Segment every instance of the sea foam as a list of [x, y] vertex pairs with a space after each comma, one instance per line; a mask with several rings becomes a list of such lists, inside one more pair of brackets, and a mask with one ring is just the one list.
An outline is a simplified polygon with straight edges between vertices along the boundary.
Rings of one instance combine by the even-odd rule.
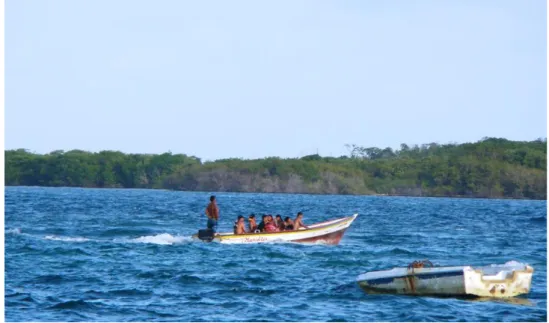
[[150, 236], [144, 236], [130, 240], [131, 242], [142, 243], [147, 243], [164, 245], [179, 244], [193, 241], [192, 238], [188, 236], [173, 236], [167, 233], [163, 233], [158, 235]]
[[49, 240], [61, 241], [70, 242], [82, 242], [89, 241], [89, 239], [88, 238], [78, 237], [67, 237], [51, 235], [48, 235], [44, 237], [44, 239]]

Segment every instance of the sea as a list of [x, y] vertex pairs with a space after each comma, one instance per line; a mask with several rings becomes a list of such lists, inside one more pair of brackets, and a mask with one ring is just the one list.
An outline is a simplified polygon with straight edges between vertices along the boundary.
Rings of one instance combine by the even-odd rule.
[[[547, 201], [481, 199], [238, 193], [124, 189], [5, 187], [5, 321], [324, 321], [547, 321]], [[366, 294], [357, 286], [356, 277], [362, 273], [405, 266], [416, 260], [427, 259], [437, 266], [485, 266], [515, 262], [532, 265], [534, 270], [530, 294], [506, 300], [448, 298]], [[305, 225], [359, 213], [339, 245], [306, 245], [291, 243], [228, 245], [193, 241], [190, 236], [206, 226], [204, 211], [211, 194], [216, 195], [220, 209], [219, 231], [231, 231], [237, 215], [270, 214], [294, 217], [299, 211], [303, 212]]]

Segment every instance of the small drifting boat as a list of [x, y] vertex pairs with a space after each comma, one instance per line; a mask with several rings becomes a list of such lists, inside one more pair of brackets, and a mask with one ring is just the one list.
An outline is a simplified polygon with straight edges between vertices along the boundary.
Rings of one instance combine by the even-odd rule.
[[428, 260], [420, 262], [414, 262], [407, 267], [399, 267], [389, 270], [368, 272], [358, 276], [357, 281], [360, 287], [367, 293], [387, 293], [413, 295], [447, 296], [505, 298], [529, 293], [533, 271], [531, 266], [512, 261], [504, 264], [479, 267], [465, 266], [441, 267], [434, 267]]
[[321, 244], [338, 245], [345, 231], [352, 223], [359, 214], [354, 215], [329, 221], [308, 225], [308, 229], [303, 229], [290, 231], [251, 233], [242, 234], [224, 233], [215, 234], [210, 230], [200, 230], [198, 234], [192, 235], [193, 239], [197, 239], [209, 242], [213, 241], [226, 244], [243, 244], [258, 243], [281, 242], [307, 243], [314, 244]]

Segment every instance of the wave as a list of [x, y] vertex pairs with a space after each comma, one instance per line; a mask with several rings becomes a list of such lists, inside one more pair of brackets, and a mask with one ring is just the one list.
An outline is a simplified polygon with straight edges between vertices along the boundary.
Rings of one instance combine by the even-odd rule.
[[[178, 317], [178, 315], [174, 314], [157, 311], [150, 309], [140, 309], [140, 312], [152, 315], [155, 319], [158, 317]], [[175, 319], [174, 321], [176, 321]]]
[[31, 283], [38, 284], [59, 284], [65, 281], [64, 277], [60, 275], [54, 275], [56, 274], [52, 275], [42, 275], [35, 278], [31, 281]]
[[538, 217], [530, 218], [530, 221], [534, 223], [546, 223], [547, 221], [546, 217], [544, 216], [540, 216]]
[[101, 238], [102, 237], [113, 237], [137, 235], [142, 235], [153, 234], [152, 230], [145, 228], [112, 228], [104, 231], [100, 233]]
[[266, 271], [259, 269], [253, 268], [255, 269], [249, 269], [244, 273], [246, 277], [251, 277], [252, 275], [264, 277], [267, 277], [272, 274], [268, 271]]
[[70, 242], [85, 242], [90, 240], [91, 239], [80, 237], [67, 237], [51, 235], [48, 235], [44, 237], [44, 239], [49, 240], [61, 241]]
[[[68, 247], [64, 246], [62, 247], [58, 247], [51, 249], [47, 250], [44, 254], [58, 255], [73, 256], [78, 256], [82, 255], [87, 256], [91, 256], [91, 254], [87, 252], [83, 249], [71, 246], [72, 247]], [[77, 259], [71, 259], [71, 262], [65, 264], [69, 267], [73, 267], [77, 268], [88, 261], [85, 260]]]
[[12, 228], [14, 229], [9, 229], [4, 232], [7, 234], [12, 234], [16, 235], [21, 234], [21, 229], [19, 228]]
[[353, 301], [359, 300], [364, 297], [364, 293], [357, 287], [356, 283], [353, 282], [327, 289], [323, 289], [313, 290], [309, 293], [311, 294], [310, 298], [314, 300], [325, 301], [330, 301], [334, 299], [342, 300]]
[[95, 308], [95, 306], [83, 300], [70, 300], [72, 301], [62, 302], [54, 305], [48, 308], [53, 309], [91, 309]]
[[387, 254], [400, 255], [415, 255], [417, 256], [418, 254], [409, 250], [403, 248], [395, 247], [393, 248], [385, 248], [384, 250], [374, 251], [374, 254]]
[[187, 284], [196, 283], [202, 282], [202, 279], [199, 277], [192, 275], [184, 274], [179, 276], [175, 279], [179, 282]]
[[294, 259], [295, 257], [286, 253], [281, 252], [277, 251], [272, 251], [264, 253], [264, 256], [271, 260], [274, 259]]
[[252, 287], [248, 287], [242, 286], [244, 287], [233, 287], [229, 290], [230, 289], [219, 290], [215, 293], [218, 295], [223, 295], [225, 294], [230, 297], [234, 295], [237, 291], [239, 295], [246, 294], [268, 296], [280, 293], [280, 290], [273, 288]]
[[14, 293], [5, 295], [6, 300], [6, 302], [8, 298], [13, 299], [20, 302], [35, 302], [34, 298], [32, 298], [30, 293], [29, 293], [14, 292]]
[[522, 268], [528, 264], [523, 263], [513, 260], [512, 260], [502, 264], [491, 264], [490, 267], [503, 267], [518, 268]]
[[137, 238], [129, 240], [130, 242], [139, 243], [146, 243], [164, 245], [180, 244], [185, 243], [192, 242], [192, 238], [188, 236], [173, 236], [167, 233], [164, 233], [151, 236], [144, 236]]
[[[341, 267], [346, 268], [352, 268], [353, 266], [357, 266], [357, 260], [356, 258], [352, 259], [348, 259], [340, 258], [335, 259], [331, 258], [324, 261], [324, 265], [333, 268]], [[369, 265], [371, 264], [367, 261], [361, 261], [359, 266], [364, 267]]]
[[171, 269], [159, 269], [161, 270], [147, 271], [141, 272], [137, 274], [138, 279], [139, 278], [150, 279], [160, 279], [165, 280], [163, 279], [173, 278], [176, 274], [180, 272], [179, 270]]
[[106, 293], [109, 294], [117, 296], [149, 296], [153, 294], [151, 291], [135, 289], [121, 289], [117, 290], [111, 290]]

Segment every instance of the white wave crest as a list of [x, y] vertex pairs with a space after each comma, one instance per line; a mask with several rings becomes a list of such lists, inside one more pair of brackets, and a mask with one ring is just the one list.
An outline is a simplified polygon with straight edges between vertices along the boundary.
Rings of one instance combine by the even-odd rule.
[[47, 235], [49, 236], [45, 236], [44, 239], [49, 240], [63, 241], [70, 242], [82, 242], [89, 241], [89, 239], [81, 237], [66, 237], [51, 235]]
[[504, 266], [509, 267], [522, 267], [527, 266], [525, 265], [527, 264], [523, 263], [513, 260], [509, 261], [504, 264]]
[[512, 260], [502, 264], [492, 264], [486, 267], [493, 269], [501, 270], [518, 269], [524, 269], [524, 267], [528, 264], [523, 263], [513, 260]]
[[21, 229], [19, 228], [12, 228], [14, 229], [10, 229], [6, 230], [6, 233], [11, 234], [21, 234]]
[[182, 243], [191, 242], [193, 238], [186, 236], [173, 236], [167, 233], [163, 233], [158, 235], [150, 236], [144, 236], [130, 240], [131, 242], [144, 243], [148, 243], [164, 245], [178, 244]]

